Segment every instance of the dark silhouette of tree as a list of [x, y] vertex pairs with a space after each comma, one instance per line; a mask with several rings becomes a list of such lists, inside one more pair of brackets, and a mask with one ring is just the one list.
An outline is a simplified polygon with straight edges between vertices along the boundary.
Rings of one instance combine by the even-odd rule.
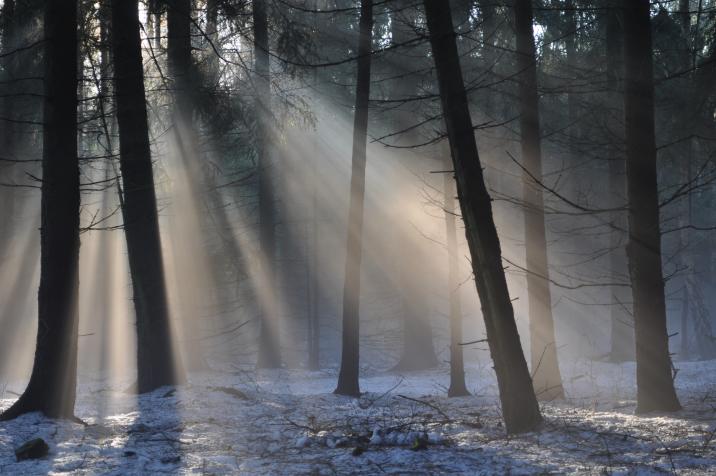
[[637, 413], [656, 411], [674, 411], [681, 408], [674, 388], [666, 322], [666, 311], [662, 263], [656, 159], [652, 38], [649, 0], [623, 0], [625, 89], [624, 94], [627, 181], [629, 210], [629, 239], [627, 250], [633, 292], [636, 350], [637, 378]]
[[120, 167], [123, 184], [123, 203], [122, 208], [135, 307], [137, 331], [138, 392], [145, 393], [165, 385], [173, 385], [184, 381], [183, 373], [176, 363], [172, 347], [169, 312], [162, 256], [148, 129], [143, 67], [140, 42], [140, 27], [138, 15], [138, 2], [134, 0], [116, 0], [112, 2], [111, 21], [112, 54], [114, 66], [114, 79], [120, 152]]
[[77, 6], [75, 2], [62, 2], [46, 1], [44, 7], [45, 50], [44, 55], [44, 116], [42, 170], [41, 227], [41, 272], [38, 299], [38, 332], [32, 373], [27, 388], [20, 397], [0, 418], [6, 421], [27, 412], [40, 411], [52, 418], [73, 418], [76, 392], [78, 321], [79, 256], [79, 209], [80, 205], [78, 152], [77, 147], [77, 73], [78, 57], [77, 34]]
[[333, 393], [356, 397], [360, 395], [359, 378], [359, 339], [360, 335], [359, 314], [364, 200], [369, 96], [370, 88], [373, 12], [372, 0], [361, 0], [360, 11], [358, 53], [352, 155], [351, 183], [350, 188], [346, 261], [343, 296], [343, 318], [341, 363], [337, 387]]
[[533, 430], [541, 423], [542, 419], [527, 365], [523, 354], [503, 269], [501, 249], [492, 214], [491, 200], [485, 185], [473, 129], [455, 38], [450, 9], [444, 2], [437, 0], [424, 0], [425, 11], [440, 92], [441, 102], [449, 139], [461, 212], [466, 228], [466, 234], [472, 260], [472, 266], [482, 307], [490, 350], [497, 378], [504, 421], [508, 434]]

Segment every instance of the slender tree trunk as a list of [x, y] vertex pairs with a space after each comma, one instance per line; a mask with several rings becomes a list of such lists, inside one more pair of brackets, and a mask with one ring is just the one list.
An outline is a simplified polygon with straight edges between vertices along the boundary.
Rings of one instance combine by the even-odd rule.
[[529, 303], [531, 358], [534, 386], [538, 397], [543, 400], [551, 400], [564, 398], [564, 394], [558, 362], [549, 281], [548, 259], [542, 189], [531, 177], [542, 178], [542, 162], [535, 48], [533, 32], [533, 18], [531, 0], [515, 0], [514, 7], [517, 48], [517, 63], [520, 74], [519, 93], [521, 108], [520, 125], [521, 133], [522, 159], [526, 171], [523, 175], [523, 194], [525, 205], [525, 239], [528, 299]]
[[37, 343], [32, 373], [26, 390], [15, 404], [2, 415], [3, 421], [27, 412], [40, 411], [52, 418], [73, 418], [76, 393], [79, 267], [79, 209], [80, 205], [79, 182], [79, 166], [77, 148], [77, 69], [78, 59], [77, 36], [77, 6], [75, 2], [59, 2], [47, 1], [44, 6], [45, 49], [43, 157], [42, 161], [41, 266]]
[[364, 207], [368, 113], [370, 89], [373, 13], [373, 0], [361, 0], [355, 106], [352, 154], [352, 164], [349, 206], [346, 262], [343, 297], [343, 315], [341, 363], [337, 387], [334, 393], [356, 397], [360, 395], [359, 380], [359, 338], [360, 334], [359, 313], [362, 248], [363, 213]]
[[508, 434], [530, 431], [538, 427], [542, 419], [519, 337], [503, 268], [500, 244], [492, 214], [491, 201], [485, 185], [476, 144], [452, 23], [450, 8], [439, 0], [424, 0], [425, 11], [442, 103], [451, 149], [461, 213], [466, 226], [466, 234], [486, 326], [488, 342], [497, 378], [504, 421]]
[[[201, 153], [199, 149], [199, 141], [194, 122], [194, 114], [198, 109], [197, 91], [199, 87], [197, 75], [192, 55], [192, 0], [165, 0], [167, 7], [167, 55], [170, 75], [173, 82], [172, 92], [174, 99], [173, 118], [174, 132], [173, 136], [179, 161], [175, 166], [180, 169], [178, 173], [190, 178], [186, 182], [187, 191], [177, 197], [176, 206], [183, 211], [185, 216], [199, 223], [203, 215], [194, 198], [206, 192], [206, 183], [211, 181], [207, 176], [201, 164]], [[178, 300], [181, 311], [179, 315], [183, 330], [182, 335], [182, 352], [185, 364], [190, 371], [201, 371], [207, 369], [208, 365], [205, 356], [205, 346], [203, 341], [187, 344], [204, 333], [205, 323], [200, 319], [203, 302], [207, 293], [190, 278], [202, 265], [200, 257], [202, 251], [195, 241], [185, 239], [174, 242], [177, 251], [183, 258], [175, 261], [176, 268], [175, 274], [179, 289]], [[187, 221], [173, 220], [174, 227]], [[205, 230], [205, 226], [194, 226], [200, 230]]]
[[[577, 53], [577, 25], [575, 0], [565, 0], [565, 49], [568, 72], [568, 78], [572, 81], [568, 86], [569, 90], [567, 99], [568, 101], [568, 116], [570, 132], [570, 140], [572, 144], [579, 139], [578, 110], [578, 106], [577, 95], [574, 91], [574, 87]], [[572, 147], [572, 154], [576, 149]]]
[[[275, 201], [273, 177], [270, 156], [271, 125], [270, 114], [270, 68], [267, 8], [266, 0], [253, 0], [253, 7], [256, 103], [257, 116], [256, 131], [256, 145], [258, 174], [259, 226], [259, 241], [261, 253], [261, 265], [268, 282], [275, 289], [278, 284], [276, 278], [276, 260]], [[281, 352], [278, 320], [279, 316], [275, 307], [263, 302], [260, 311], [259, 351], [257, 361], [257, 368], [277, 368], [281, 366]], [[275, 299], [279, 299], [277, 291]]]
[[[450, 385], [448, 391], [448, 397], [457, 397], [470, 395], [465, 382], [464, 364], [462, 342], [462, 332], [463, 320], [460, 293], [458, 249], [456, 225], [455, 198], [456, 193], [453, 174], [443, 173], [444, 207], [446, 230], [446, 240], [448, 255], [448, 284], [449, 306], [450, 338]], [[449, 170], [453, 165], [450, 159], [446, 154], [445, 161], [445, 169]]]
[[627, 251], [633, 286], [637, 371], [637, 413], [679, 410], [680, 406], [674, 387], [668, 341], [661, 249], [655, 139], [653, 63], [649, 0], [624, 0], [622, 4], [624, 19], [625, 101], [625, 130], [627, 157], [626, 167], [629, 205], [629, 240]]
[[[616, 137], [623, 143], [623, 132], [619, 130], [623, 121], [623, 93], [621, 89], [621, 79], [623, 75], [623, 36], [620, 11], [616, 4], [619, 0], [612, 0], [606, 13], [606, 43], [607, 69], [606, 73], [607, 87], [607, 103], [608, 107], [606, 128], [609, 137]], [[612, 362], [634, 361], [634, 325], [631, 310], [631, 290], [622, 286], [612, 286], [610, 290], [611, 343], [610, 358]], [[630, 282], [625, 246], [627, 235], [627, 213], [619, 209], [611, 214], [610, 247], [610, 271], [613, 283]], [[620, 143], [611, 147], [608, 166], [609, 174], [609, 194], [611, 198], [611, 207], [615, 209], [623, 206], [626, 200], [625, 158]], [[615, 122], [619, 127], [611, 127]]]
[[137, 0], [114, 0], [112, 4], [112, 50], [115, 74], [115, 86], [120, 149], [120, 166], [124, 188], [123, 201], [123, 217], [137, 322], [137, 341], [138, 393], [148, 392], [164, 385], [173, 385], [184, 381], [183, 373], [175, 359], [172, 347], [170, 321], [163, 265], [148, 129]]
[[319, 273], [319, 248], [318, 241], [319, 235], [317, 214], [318, 210], [317, 194], [314, 187], [312, 199], [310, 226], [310, 243], [306, 258], [308, 260], [307, 267], [307, 277], [308, 287], [307, 291], [308, 313], [308, 340], [309, 344], [308, 349], [308, 367], [311, 371], [320, 369], [320, 295], [321, 277]]
[[192, 118], [193, 108], [193, 92], [191, 46], [191, 0], [165, 0], [167, 4], [167, 57], [170, 71], [173, 82], [173, 93], [175, 100], [175, 120], [186, 121], [186, 124], [179, 124], [183, 127], [187, 127]]

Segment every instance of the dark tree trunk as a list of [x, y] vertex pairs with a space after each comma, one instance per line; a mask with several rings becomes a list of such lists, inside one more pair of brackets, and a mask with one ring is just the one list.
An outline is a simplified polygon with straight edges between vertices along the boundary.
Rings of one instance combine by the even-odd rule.
[[362, 248], [362, 237], [364, 205], [368, 115], [370, 88], [373, 12], [373, 0], [361, 0], [355, 106], [352, 153], [352, 164], [349, 206], [347, 244], [343, 299], [342, 351], [340, 370], [337, 387], [334, 393], [356, 397], [360, 395], [359, 380], [359, 338], [360, 334], [359, 313]]
[[[612, 146], [609, 158], [609, 194], [611, 198], [611, 207], [615, 209], [623, 206], [626, 201], [625, 158], [622, 151], [623, 131], [619, 130], [623, 121], [623, 93], [621, 89], [621, 79], [623, 75], [623, 38], [620, 9], [615, 5], [619, 0], [612, 0], [606, 13], [606, 45], [607, 69], [606, 74], [607, 86], [607, 120], [605, 126], [608, 137], [616, 137], [621, 142]], [[631, 290], [623, 286], [612, 286], [610, 290], [611, 343], [610, 360], [614, 362], [634, 361], [634, 325], [631, 310]], [[627, 235], [627, 215], [625, 211], [617, 210], [611, 214], [610, 247], [610, 272], [614, 283], [630, 282], [625, 246]]]
[[114, 63], [116, 102], [120, 149], [120, 166], [124, 189], [123, 196], [123, 217], [137, 322], [137, 341], [138, 393], [148, 392], [164, 385], [172, 385], [184, 382], [183, 373], [176, 362], [172, 347], [169, 312], [167, 299], [149, 139], [146, 107], [137, 0], [114, 0], [112, 4], [112, 50]]
[[542, 174], [542, 166], [539, 110], [537, 84], [536, 61], [533, 31], [533, 18], [531, 0], [515, 0], [514, 5], [515, 24], [517, 48], [517, 64], [520, 75], [519, 84], [519, 95], [521, 108], [520, 123], [523, 167], [527, 170], [523, 175], [523, 185], [526, 261], [530, 325], [530, 340], [532, 371], [535, 390], [539, 399], [548, 400], [564, 398], [564, 394], [558, 362], [549, 279], [548, 260], [542, 189], [531, 176], [541, 180]]
[[[253, 7], [255, 70], [256, 81], [255, 86], [257, 118], [256, 127], [256, 144], [258, 175], [259, 238], [262, 272], [270, 286], [275, 289], [278, 284], [276, 278], [276, 261], [275, 198], [269, 147], [271, 136], [270, 103], [270, 66], [267, 7], [266, 0], [253, 0]], [[282, 359], [281, 354], [278, 315], [276, 307], [261, 301], [259, 345], [257, 363], [257, 368], [280, 368]], [[278, 300], [278, 292], [273, 297]]]
[[[448, 173], [444, 173], [443, 183], [444, 197], [444, 207], [446, 227], [446, 240], [448, 255], [448, 284], [449, 306], [450, 338], [450, 385], [448, 391], [448, 397], [457, 397], [469, 395], [465, 381], [464, 363], [462, 343], [462, 331], [463, 321], [460, 291], [458, 249], [456, 225], [455, 200], [456, 195], [454, 177]], [[452, 166], [452, 161], [446, 156], [445, 169], [449, 170]]]
[[77, 70], [78, 58], [77, 35], [77, 7], [75, 2], [58, 2], [48, 1], [44, 3], [45, 47], [43, 157], [42, 162], [41, 265], [37, 344], [31, 378], [25, 391], [16, 403], [2, 415], [3, 421], [27, 412], [40, 411], [52, 418], [73, 418], [76, 390], [79, 275], [79, 169], [77, 145]]
[[441, 0], [424, 0], [427, 21], [440, 91], [442, 105], [449, 138], [462, 217], [465, 222], [467, 239], [472, 259], [472, 266], [485, 320], [488, 341], [497, 378], [503, 415], [507, 432], [514, 433], [529, 431], [538, 427], [542, 419], [519, 337], [503, 268], [500, 244], [492, 214], [491, 201], [485, 185], [475, 139], [452, 23], [450, 9]]
[[175, 118], [188, 123], [181, 126], [187, 126], [191, 120], [193, 111], [193, 92], [191, 46], [191, 0], [165, 0], [167, 4], [167, 57], [170, 71], [173, 82], [173, 94], [175, 102]]
[[653, 63], [649, 0], [624, 0], [622, 4], [624, 19], [625, 103], [625, 129], [627, 160], [626, 168], [629, 206], [629, 240], [627, 249], [633, 292], [635, 327], [637, 374], [637, 414], [652, 411], [674, 411], [681, 408], [674, 388], [667, 330], [664, 285], [662, 265], [655, 141]]

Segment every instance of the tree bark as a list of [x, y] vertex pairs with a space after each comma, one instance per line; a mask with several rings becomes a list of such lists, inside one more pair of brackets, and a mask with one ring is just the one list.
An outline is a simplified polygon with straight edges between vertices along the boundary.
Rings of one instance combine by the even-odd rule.
[[442, 106], [449, 138], [461, 211], [466, 227], [466, 234], [486, 326], [488, 342], [497, 378], [505, 426], [508, 433], [516, 433], [534, 430], [541, 423], [542, 419], [519, 337], [502, 264], [501, 249], [492, 214], [491, 201], [485, 185], [476, 144], [452, 23], [450, 8], [439, 0], [424, 0], [425, 11], [440, 92]]
[[363, 214], [364, 206], [368, 113], [370, 89], [373, 13], [373, 0], [361, 0], [355, 107], [352, 154], [352, 163], [348, 223], [347, 249], [343, 298], [343, 318], [341, 363], [337, 387], [333, 393], [357, 397], [360, 396], [359, 379], [359, 314], [362, 244]]
[[120, 150], [120, 167], [123, 183], [123, 217], [137, 322], [137, 344], [138, 388], [139, 393], [149, 392], [161, 386], [178, 384], [184, 381], [183, 373], [175, 359], [172, 347], [169, 312], [162, 255], [148, 128], [137, 0], [114, 0], [112, 4], [111, 20], [112, 28], [112, 52], [115, 74], [114, 78]]
[[543, 400], [564, 399], [564, 394], [558, 362], [549, 280], [548, 259], [542, 190], [532, 177], [542, 178], [542, 161], [536, 63], [533, 29], [533, 17], [531, 0], [515, 0], [514, 5], [515, 24], [517, 48], [517, 63], [519, 74], [519, 94], [521, 109], [520, 124], [523, 167], [527, 170], [523, 173], [523, 186], [526, 262], [530, 325], [530, 342], [533, 382], [538, 397]]
[[649, 0], [624, 0], [622, 4], [624, 19], [625, 103], [625, 130], [627, 157], [626, 167], [629, 205], [629, 241], [627, 247], [630, 273], [633, 285], [637, 375], [637, 413], [656, 411], [674, 411], [681, 408], [674, 388], [668, 340], [661, 249], [655, 139], [653, 63]]
[[41, 217], [41, 272], [38, 299], [38, 334], [32, 374], [26, 390], [15, 404], [2, 414], [1, 419], [8, 420], [26, 412], [39, 411], [52, 418], [73, 418], [76, 393], [79, 267], [79, 209], [80, 205], [77, 139], [77, 70], [78, 60], [77, 31], [78, 27], [76, 2], [45, 1], [44, 7], [45, 48], [44, 98]]

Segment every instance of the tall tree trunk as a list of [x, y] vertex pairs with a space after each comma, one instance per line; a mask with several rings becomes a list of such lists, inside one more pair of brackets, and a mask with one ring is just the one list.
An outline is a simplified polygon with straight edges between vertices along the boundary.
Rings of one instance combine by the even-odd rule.
[[[623, 121], [623, 92], [621, 92], [621, 79], [623, 75], [623, 35], [621, 23], [621, 13], [616, 4], [619, 0], [611, 0], [606, 15], [606, 57], [607, 103], [608, 109], [605, 127], [608, 137], [616, 137], [623, 142], [623, 132], [618, 129]], [[631, 310], [631, 290], [622, 286], [611, 286], [610, 293], [611, 342], [610, 360], [614, 362], [634, 361], [634, 325]], [[610, 215], [611, 229], [609, 234], [610, 240], [610, 272], [613, 282], [618, 283], [626, 280], [630, 283], [625, 246], [627, 234], [627, 215], [625, 211], [617, 210]], [[608, 166], [609, 176], [609, 194], [611, 198], [611, 207], [615, 209], [623, 206], [626, 199], [625, 159], [620, 143], [611, 146]], [[616, 122], [617, 128], [612, 127]]]
[[[0, 104], [0, 116], [2, 120], [0, 131], [0, 146], [5, 157], [14, 158], [16, 154], [15, 145], [16, 134], [13, 119], [15, 107], [13, 96], [15, 90], [14, 83], [17, 73], [17, 52], [5, 58], [0, 78], [2, 82]], [[11, 245], [15, 209], [15, 191], [10, 187], [0, 186], [0, 259], [5, 260], [5, 252]], [[14, 0], [6, 0], [2, 7], [2, 15], [0, 19], [2, 31], [2, 52], [7, 55], [16, 48], [17, 21]], [[0, 183], [11, 183], [16, 164], [0, 162]]]
[[527, 282], [528, 299], [529, 303], [531, 358], [534, 386], [539, 398], [545, 400], [565, 398], [558, 363], [549, 279], [548, 260], [542, 189], [532, 177], [542, 180], [542, 162], [535, 48], [533, 32], [533, 18], [531, 0], [515, 0], [514, 5], [515, 24], [517, 48], [517, 66], [520, 73], [519, 86], [519, 95], [521, 107], [520, 125], [521, 133], [522, 159], [525, 170], [523, 174], [523, 186]]
[[[465, 381], [464, 363], [462, 343], [462, 332], [463, 320], [460, 293], [458, 249], [456, 226], [455, 201], [455, 185], [453, 176], [445, 171], [443, 175], [444, 207], [446, 230], [446, 240], [448, 255], [448, 284], [449, 306], [450, 340], [450, 385], [448, 391], [448, 397], [457, 397], [469, 395]], [[446, 154], [445, 159], [445, 169], [449, 170], [452, 165], [450, 158]]]
[[361, 0], [355, 106], [352, 153], [352, 163], [349, 206], [347, 244], [343, 299], [342, 354], [337, 387], [334, 393], [356, 397], [360, 395], [359, 380], [359, 338], [360, 334], [359, 313], [363, 223], [368, 116], [370, 88], [373, 14], [373, 0]]
[[111, 20], [112, 30], [112, 52], [115, 74], [115, 86], [120, 149], [120, 167], [124, 187], [123, 202], [123, 217], [137, 322], [137, 343], [138, 393], [148, 392], [164, 385], [173, 385], [184, 381], [183, 373], [175, 359], [172, 347], [170, 321], [162, 256], [148, 129], [138, 11], [138, 0], [114, 0], [112, 4]]
[[653, 63], [649, 0], [624, 0], [622, 4], [624, 19], [625, 103], [625, 129], [627, 160], [626, 166], [629, 206], [629, 241], [627, 247], [629, 267], [633, 285], [637, 374], [637, 413], [678, 410], [680, 406], [674, 387], [668, 341], [661, 249], [655, 139]]
[[77, 70], [78, 58], [77, 35], [77, 6], [75, 2], [62, 2], [46, 1], [44, 5], [45, 48], [43, 157], [42, 162], [41, 265], [37, 343], [32, 373], [26, 390], [15, 404], [1, 415], [1, 419], [6, 420], [27, 412], [40, 411], [52, 418], [73, 418], [76, 393], [79, 267], [79, 209], [80, 205], [79, 182], [79, 166], [77, 148]]
[[306, 255], [307, 265], [307, 289], [308, 319], [308, 368], [311, 370], [320, 370], [320, 298], [321, 278], [319, 270], [319, 253], [318, 204], [316, 191], [314, 187], [312, 199], [311, 211], [311, 215], [309, 223], [310, 229], [307, 233], [307, 251]]
[[[197, 107], [196, 91], [198, 87], [191, 49], [192, 0], [164, 0], [167, 7], [167, 57], [170, 75], [173, 82], [172, 92], [174, 103], [172, 122], [174, 127], [173, 141], [176, 146], [175, 167], [181, 170], [178, 173], [192, 178], [186, 183], [188, 190], [176, 197], [175, 206], [183, 211], [184, 215], [190, 219], [203, 217], [194, 197], [202, 195], [203, 189], [196, 183], [203, 178], [198, 147], [199, 141], [194, 126], [193, 117]], [[182, 326], [182, 342], [188, 342], [202, 336], [201, 308], [204, 295], [201, 288], [191, 281], [191, 274], [201, 268], [200, 256], [203, 250], [190, 240], [177, 240], [174, 248], [183, 259], [174, 260], [176, 277], [179, 289], [177, 297], [179, 311], [176, 317]], [[195, 341], [191, 344], [182, 346], [181, 351], [187, 369], [201, 371], [207, 368], [203, 342]], [[198, 226], [199, 230], [205, 230], [205, 226]], [[187, 223], [179, 220], [171, 222]]]
[[167, 4], [167, 56], [170, 72], [173, 82], [173, 92], [175, 103], [175, 120], [187, 121], [187, 124], [179, 124], [183, 127], [188, 127], [188, 122], [191, 121], [193, 110], [192, 68], [191, 49], [191, 0], [165, 0]]
[[[402, 335], [402, 351], [399, 361], [393, 369], [399, 371], [413, 371], [434, 368], [438, 363], [432, 340], [433, 334], [429, 318], [428, 282], [423, 278], [427, 273], [424, 260], [416, 259], [412, 252], [419, 252], [419, 245], [412, 242], [410, 250], [401, 244], [402, 252], [399, 258], [400, 265], [399, 290], [403, 310]], [[391, 92], [396, 99], [408, 99], [416, 94], [418, 86], [413, 75], [409, 74], [416, 66], [410, 59], [411, 54], [418, 54], [409, 43], [416, 38], [415, 32], [416, 12], [409, 0], [401, 0], [390, 5], [392, 9], [390, 25], [393, 45], [403, 45], [394, 56], [392, 65], [393, 73], [398, 79], [393, 81]], [[413, 104], [409, 102], [394, 110], [393, 128], [397, 131], [405, 131], [398, 135], [396, 143], [402, 146], [409, 146], [419, 140], [417, 131], [408, 129], [416, 123], [416, 112]], [[407, 160], [420, 161], [419, 156], [407, 148]], [[394, 216], [395, 221], [402, 220], [401, 216]]]
[[[270, 109], [270, 65], [267, 9], [266, 0], [253, 0], [254, 47], [256, 80], [255, 86], [257, 118], [256, 129], [256, 144], [258, 175], [259, 225], [259, 238], [262, 272], [267, 278], [267, 282], [275, 289], [278, 284], [276, 277], [276, 261], [275, 200], [270, 153], [271, 128]], [[260, 324], [259, 347], [257, 362], [257, 368], [277, 368], [281, 366], [281, 352], [277, 308], [262, 301], [260, 312]]]
[[529, 372], [522, 350], [503, 268], [500, 244], [492, 214], [491, 201], [485, 185], [475, 139], [452, 23], [450, 8], [441, 0], [424, 0], [427, 21], [440, 91], [442, 107], [446, 122], [454, 168], [461, 213], [466, 225], [466, 235], [472, 259], [472, 266], [485, 320], [488, 342], [497, 378], [504, 421], [508, 434], [530, 431], [538, 427], [542, 420]]

